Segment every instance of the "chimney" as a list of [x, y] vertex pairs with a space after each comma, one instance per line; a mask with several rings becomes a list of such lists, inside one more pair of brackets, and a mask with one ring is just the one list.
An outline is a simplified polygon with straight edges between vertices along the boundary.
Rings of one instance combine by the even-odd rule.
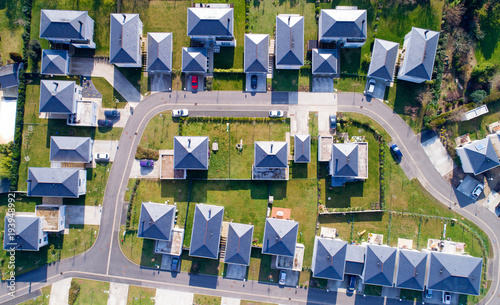
[[123, 18], [123, 23], [125, 23], [126, 19], [126, 15], [124, 14], [122, 14]]
[[273, 144], [271, 144], [270, 149], [270, 153], [272, 153], [273, 148]]
[[208, 217], [210, 220], [211, 216], [211, 209], [209, 209], [208, 213]]
[[81, 20], [78, 20], [79, 25], [80, 23], [80, 28], [79, 33], [81, 34], [83, 26], [83, 24]]
[[288, 16], [288, 24], [290, 27], [290, 24], [291, 16]]
[[430, 30], [425, 30], [424, 33], [424, 38], [428, 39], [427, 38], [427, 36], [426, 36], [429, 31]]
[[188, 139], [188, 148], [190, 148], [191, 140], [192, 139]]
[[56, 92], [59, 84], [57, 83], [59, 82], [53, 82], [54, 86], [55, 84], [54, 91], [55, 92]]

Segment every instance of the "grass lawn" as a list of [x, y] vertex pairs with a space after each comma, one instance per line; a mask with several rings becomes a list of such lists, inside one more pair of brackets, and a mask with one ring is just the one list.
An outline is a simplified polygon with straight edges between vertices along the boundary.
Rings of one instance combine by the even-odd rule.
[[272, 91], [298, 91], [299, 87], [299, 70], [276, 70], [273, 74], [272, 85]]
[[242, 300], [241, 299], [240, 305], [277, 305], [274, 303], [260, 302], [256, 301]]
[[361, 77], [342, 75], [341, 78], [335, 79], [334, 80], [334, 88], [340, 91], [352, 92], [363, 93], [364, 89], [365, 89], [366, 77]]
[[208, 259], [202, 258], [189, 256], [189, 251], [183, 251], [181, 257], [182, 261], [181, 266], [181, 270], [190, 273], [198, 273], [212, 275], [217, 275], [221, 276], [224, 269], [224, 263], [218, 261], [220, 260]]
[[244, 91], [245, 89], [246, 75], [243, 73], [214, 73], [213, 86], [213, 92], [218, 90], [223, 91]]
[[49, 303], [51, 289], [51, 285], [47, 285], [49, 286], [46, 286], [41, 289], [41, 295], [36, 298], [20, 303], [22, 305], [48, 305]]
[[198, 294], [194, 294], [193, 303], [195, 305], [212, 305], [221, 304], [221, 297], [214, 296], [210, 296]]
[[[500, 35], [500, 24], [493, 13], [486, 8], [490, 7], [491, 8], [495, 6], [492, 4], [490, 5], [485, 5], [480, 11], [479, 17], [481, 30], [484, 34], [484, 38], [478, 43], [475, 54], [477, 59], [478, 63], [486, 62], [495, 63], [500, 63], [500, 44], [498, 38]], [[496, 4], [497, 10], [498, 12], [498, 4]]]
[[[419, 133], [421, 130], [423, 122], [424, 110], [421, 104], [416, 99], [418, 92], [424, 89], [426, 85], [424, 84], [419, 84], [403, 81], [395, 82], [393, 87], [386, 89], [386, 99], [388, 102], [388, 106], [392, 108], [412, 129], [414, 132]], [[416, 109], [416, 113], [412, 115], [410, 109]]]
[[[99, 77], [92, 78], [92, 82], [97, 90], [101, 93], [102, 97], [102, 107], [107, 108], [123, 108], [126, 106], [127, 102], [118, 91], [116, 91], [106, 79]], [[116, 100], [120, 101], [117, 103], [114, 101]]]
[[178, 119], [173, 120], [171, 111], [167, 111], [159, 114], [153, 117], [149, 122], [143, 134], [141, 139], [140, 146], [149, 148], [157, 150], [164, 149], [173, 149], [173, 140], [174, 136], [178, 135], [179, 131]]
[[143, 74], [141, 68], [121, 68], [117, 67], [117, 68], [131, 84], [135, 87], [137, 91], [144, 95], [149, 91], [150, 91], [150, 86], [148, 81], [148, 77]]
[[312, 70], [310, 69], [302, 69], [300, 70], [299, 71], [299, 91], [303, 92], [307, 92], [311, 91], [312, 83]]
[[77, 305], [91, 304], [102, 305], [106, 305], [108, 301], [109, 293], [105, 293], [104, 291], [109, 291], [110, 283], [93, 280], [74, 278], [71, 280], [77, 282], [80, 287], [80, 291], [77, 299], [74, 304]]
[[401, 289], [400, 292], [400, 298], [402, 299], [409, 300], [413, 300], [417, 302], [421, 302], [422, 300], [422, 292], [420, 291], [411, 290], [405, 289]]
[[152, 305], [156, 304], [154, 299], [156, 294], [156, 289], [136, 286], [130, 285], [129, 287], [127, 304], [133, 305], [138, 304], [144, 305], [148, 305], [148, 304]]
[[22, 50], [23, 44], [21, 36], [24, 30], [22, 25], [18, 24], [11, 23], [9, 19], [6, 15], [7, 8], [5, 8], [0, 5], [0, 35], [1, 39], [0, 48], [0, 57], [2, 60], [4, 65], [7, 64], [7, 60], [10, 60], [9, 52], [14, 52], [22, 54]]
[[253, 248], [251, 254], [250, 263], [248, 271], [248, 279], [257, 281], [262, 282], [277, 282], [279, 277], [279, 270], [275, 269], [271, 269], [271, 264], [272, 256], [268, 255], [264, 255], [261, 253], [261, 249]]
[[[364, 214], [359, 214], [354, 217], [353, 232], [353, 238], [355, 242], [359, 244], [364, 241], [368, 241], [368, 233], [384, 234], [384, 238], [383, 243], [387, 244], [389, 216], [387, 213], [368, 213]], [[362, 234], [365, 229], [367, 231], [363, 234]]]

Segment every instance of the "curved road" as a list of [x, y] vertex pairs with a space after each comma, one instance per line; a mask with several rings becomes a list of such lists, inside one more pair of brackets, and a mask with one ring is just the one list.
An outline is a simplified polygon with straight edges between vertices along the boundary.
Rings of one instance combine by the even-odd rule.
[[[289, 110], [288, 99], [282, 94], [271, 93], [260, 95], [252, 95], [239, 92], [207, 92], [194, 94], [182, 92], [154, 94], [143, 100], [134, 110], [134, 114], [128, 120], [121, 137], [118, 151], [110, 173], [104, 196], [101, 224], [98, 237], [94, 245], [87, 252], [25, 274], [16, 279], [16, 300], [7, 295], [8, 289], [6, 282], [0, 284], [0, 302], [16, 303], [34, 295], [34, 291], [65, 277], [78, 277], [176, 290], [278, 303], [304, 303], [321, 304], [328, 303], [351, 304], [383, 304], [382, 298], [357, 295], [350, 297], [342, 293], [327, 292], [323, 290], [286, 288], [275, 285], [253, 281], [244, 282], [204, 275], [189, 275], [185, 273], [173, 273], [143, 268], [129, 261], [122, 253], [119, 244], [119, 230], [124, 196], [132, 165], [133, 155], [147, 124], [152, 117], [160, 112], [175, 108], [188, 108], [193, 115], [220, 116], [266, 116], [268, 111], [275, 108]], [[500, 224], [497, 218], [491, 212], [481, 211], [475, 217], [475, 206], [465, 204], [463, 198], [457, 196], [452, 188], [437, 172], [425, 153], [417, 138], [405, 122], [387, 106], [377, 101], [367, 102], [361, 94], [339, 93], [337, 97], [338, 112], [357, 112], [369, 116], [385, 128], [403, 152], [406, 164], [402, 164], [406, 171], [412, 171], [426, 189], [438, 200], [474, 222], [486, 232], [492, 242], [494, 256], [493, 263], [489, 266], [494, 272], [492, 288], [481, 304], [498, 304], [499, 282], [497, 278]], [[385, 304], [395, 304], [396, 300], [387, 300]], [[465, 206], [456, 205], [459, 202]]]

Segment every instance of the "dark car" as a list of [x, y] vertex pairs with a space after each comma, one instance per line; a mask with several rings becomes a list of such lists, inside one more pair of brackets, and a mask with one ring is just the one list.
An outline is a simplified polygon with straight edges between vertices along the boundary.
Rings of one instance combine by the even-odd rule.
[[392, 144], [390, 147], [391, 152], [394, 156], [396, 159], [400, 160], [402, 157], [403, 156], [401, 151], [397, 145], [396, 144]]
[[329, 119], [330, 123], [330, 130], [334, 131], [335, 129], [336, 131], [337, 123], [337, 119], [335, 114], [331, 114], [333, 115], [330, 115]]
[[110, 120], [103, 119], [99, 119], [98, 121], [98, 125], [100, 126], [107, 127], [111, 127], [113, 126], [113, 122]]
[[197, 75], [193, 75], [192, 77], [191, 75], [191, 85], [193, 90], [197, 90], [198, 88], [198, 77]]
[[350, 279], [348, 290], [349, 292], [353, 292], [355, 290], [356, 280], [356, 276], [351, 276]]
[[257, 87], [257, 77], [256, 75], [252, 75], [251, 78], [251, 87], [252, 89], [256, 89]]
[[141, 160], [140, 162], [140, 166], [143, 167], [150, 167], [154, 166], [154, 161], [152, 160]]
[[106, 110], [104, 113], [106, 117], [115, 117], [119, 118], [120, 116], [120, 112], [117, 110]]
[[173, 271], [177, 271], [179, 261], [179, 257], [174, 257], [172, 258], [171, 269]]

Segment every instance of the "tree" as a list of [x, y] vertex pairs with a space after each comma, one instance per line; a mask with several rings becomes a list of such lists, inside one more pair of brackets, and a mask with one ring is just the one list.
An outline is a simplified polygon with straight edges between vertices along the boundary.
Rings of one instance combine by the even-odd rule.
[[14, 52], [10, 52], [9, 55], [11, 59], [15, 62], [22, 62], [23, 60], [23, 58], [21, 54]]
[[484, 99], [486, 98], [487, 94], [484, 90], [475, 90], [470, 96], [471, 100], [476, 104], [481, 104]]
[[39, 41], [35, 39], [34, 39], [30, 41], [29, 46], [28, 56], [34, 63], [38, 63], [40, 61], [41, 57], [41, 53], [42, 49]]

